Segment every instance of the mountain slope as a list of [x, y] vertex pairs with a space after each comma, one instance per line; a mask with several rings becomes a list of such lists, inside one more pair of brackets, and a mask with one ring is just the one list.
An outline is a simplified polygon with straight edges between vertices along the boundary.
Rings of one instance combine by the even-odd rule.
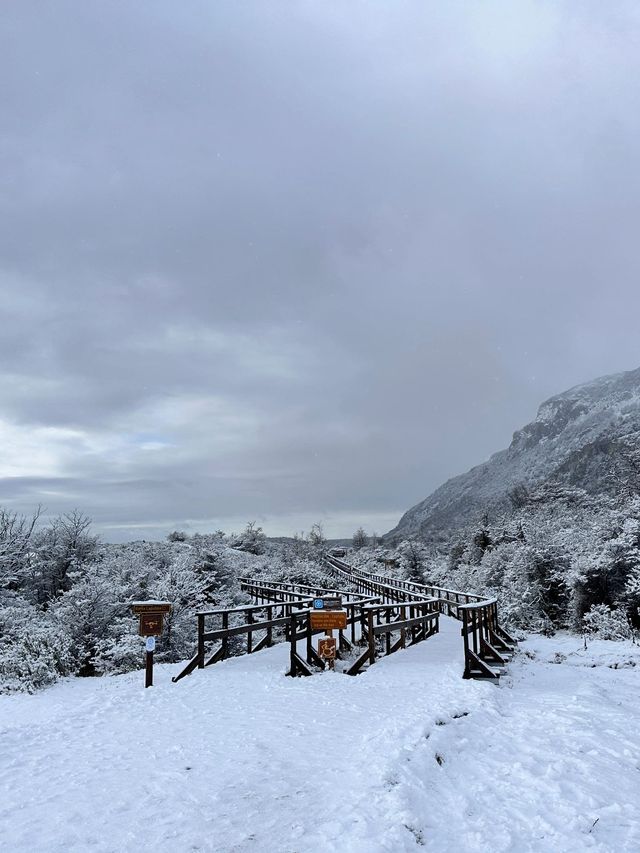
[[613, 493], [640, 472], [635, 453], [640, 435], [640, 369], [604, 377], [573, 388], [549, 399], [540, 406], [535, 420], [515, 433], [509, 448], [495, 454], [486, 462], [446, 482], [427, 498], [406, 512], [398, 524], [385, 538], [394, 541], [413, 536], [439, 539], [457, 529], [475, 521], [486, 512], [491, 515], [508, 514], [520, 497], [544, 484], [581, 488], [589, 494]]

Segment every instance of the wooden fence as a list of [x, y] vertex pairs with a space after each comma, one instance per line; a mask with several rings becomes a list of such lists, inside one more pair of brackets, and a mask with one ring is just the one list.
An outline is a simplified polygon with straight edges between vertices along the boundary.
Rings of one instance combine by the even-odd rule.
[[465, 660], [464, 678], [470, 677], [499, 679], [500, 669], [495, 669], [507, 663], [517, 643], [499, 624], [496, 598], [487, 598], [476, 594], [463, 592], [375, 574], [353, 569], [343, 561], [329, 556], [326, 563], [338, 574], [353, 583], [359, 591], [369, 591], [381, 596], [386, 601], [396, 601], [424, 596], [428, 601], [435, 601], [440, 612], [461, 621]]
[[[425, 601], [406, 601], [400, 604], [369, 604], [361, 607], [361, 639], [366, 645], [366, 649], [345, 672], [350, 675], [356, 675], [365, 664], [372, 665], [381, 654], [385, 656], [427, 639], [439, 631], [439, 610], [434, 605], [434, 599]], [[397, 638], [393, 638], [394, 633], [400, 634]]]
[[[350, 631], [350, 640], [346, 638], [342, 629], [338, 633], [338, 657], [343, 652], [350, 652], [355, 646], [364, 644], [366, 648], [345, 671], [348, 675], [356, 675], [367, 665], [371, 665], [379, 658], [424, 640], [438, 632], [439, 609], [437, 600], [421, 597], [413, 601], [399, 595], [395, 587], [378, 584], [371, 591], [377, 594], [373, 597], [368, 597], [360, 592], [346, 592], [342, 590], [327, 590], [280, 582], [276, 585], [273, 581], [258, 582], [243, 579], [241, 587], [255, 597], [261, 597], [299, 592], [301, 588], [313, 590], [314, 594], [335, 594], [343, 596], [343, 608], [347, 614], [347, 627]], [[311, 629], [310, 620], [303, 621], [288, 633], [291, 645], [291, 662], [290, 675], [310, 674], [309, 667], [318, 664], [319, 659], [311, 644], [313, 634], [322, 633]], [[306, 661], [302, 659], [296, 650], [297, 642], [306, 637]]]
[[464, 678], [483, 677], [495, 678], [497, 675], [491, 664], [503, 665], [507, 663], [510, 655], [513, 651], [516, 641], [499, 625], [497, 603], [494, 598], [477, 603], [461, 605], [457, 608], [462, 622], [462, 633], [464, 641], [465, 659]]
[[[283, 592], [279, 600], [253, 605], [246, 605], [230, 608], [219, 608], [197, 612], [197, 652], [180, 673], [172, 679], [174, 683], [192, 673], [196, 668], [200, 669], [225, 659], [230, 656], [232, 638], [246, 636], [246, 653], [250, 654], [274, 644], [274, 628], [284, 628], [286, 634], [289, 629], [292, 616], [302, 609], [308, 610], [311, 604], [311, 598], [296, 598]], [[218, 641], [220, 645], [207, 657], [206, 644]], [[256, 642], [255, 634], [262, 634]], [[212, 627], [212, 621], [217, 623]]]

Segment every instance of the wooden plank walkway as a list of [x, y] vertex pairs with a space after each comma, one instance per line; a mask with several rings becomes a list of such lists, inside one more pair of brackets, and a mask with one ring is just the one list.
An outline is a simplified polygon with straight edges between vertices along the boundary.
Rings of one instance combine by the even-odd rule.
[[[485, 599], [478, 595], [377, 575], [353, 568], [339, 558], [327, 557], [326, 564], [349, 588], [328, 588], [278, 581], [259, 581], [248, 578], [241, 579], [241, 588], [253, 598], [255, 603], [231, 608], [218, 608], [197, 613], [197, 650], [193, 658], [172, 680], [177, 682], [197, 669], [202, 669], [239, 653], [252, 654], [283, 640], [290, 643], [290, 676], [308, 676], [326, 666], [313, 647], [313, 636], [324, 632], [313, 629], [311, 619], [313, 597], [340, 596], [346, 613], [346, 627], [338, 632], [337, 657], [347, 656], [352, 659], [343, 671], [350, 675], [356, 675], [383, 657], [428, 639], [439, 631], [439, 617], [443, 614], [461, 621], [464, 652], [464, 678], [487, 678], [497, 680], [515, 648], [515, 640], [499, 625], [497, 599]], [[298, 648], [302, 640], [304, 652]]]
[[399, 601], [409, 597], [414, 598], [419, 595], [437, 601], [440, 612], [463, 622], [461, 632], [464, 644], [465, 664], [463, 678], [485, 678], [498, 679], [504, 667], [511, 657], [517, 644], [514, 638], [499, 624], [497, 600], [473, 594], [370, 573], [354, 569], [345, 562], [334, 557], [327, 557], [327, 563], [334, 571], [354, 585], [360, 591], [373, 592], [388, 601]]

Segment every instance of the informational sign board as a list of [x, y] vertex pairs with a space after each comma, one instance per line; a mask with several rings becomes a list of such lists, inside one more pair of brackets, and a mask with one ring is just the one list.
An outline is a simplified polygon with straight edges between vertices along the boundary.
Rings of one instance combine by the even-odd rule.
[[145, 647], [147, 652], [153, 652], [155, 649], [155, 637], [153, 636], [148, 636], [146, 639]]
[[132, 608], [133, 613], [139, 615], [139, 636], [161, 636], [163, 629], [163, 620], [164, 614], [169, 613], [171, 609], [171, 604], [167, 602], [153, 601], [146, 601], [142, 602], [133, 602]]
[[141, 613], [139, 619], [139, 635], [147, 637], [150, 636], [161, 636], [163, 629], [163, 613], [159, 612], [151, 612], [147, 613]]
[[312, 630], [323, 630], [344, 629], [347, 625], [347, 615], [345, 610], [312, 610], [310, 615], [311, 621], [311, 626]]
[[340, 596], [330, 597], [325, 596], [321, 598], [314, 598], [313, 605], [314, 609], [319, 610], [338, 610], [342, 608], [342, 599]]
[[325, 660], [335, 660], [336, 656], [336, 638], [327, 638], [320, 639], [318, 643], [318, 655]]

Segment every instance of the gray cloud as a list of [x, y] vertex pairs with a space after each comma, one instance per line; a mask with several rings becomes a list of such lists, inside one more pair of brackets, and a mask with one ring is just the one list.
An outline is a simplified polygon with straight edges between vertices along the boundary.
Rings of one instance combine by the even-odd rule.
[[638, 254], [635, 227], [639, 212], [638, 91], [640, 15], [635, 4], [507, 3], [97, 3], [25, 1], [6, 9], [0, 27], [0, 296], [1, 502], [24, 511], [41, 501], [53, 514], [80, 505], [110, 538], [162, 534], [172, 526], [227, 527], [258, 517], [272, 534], [290, 532], [323, 517], [329, 534], [346, 534], [359, 522], [382, 530], [442, 481], [502, 447], [545, 397], [592, 376], [637, 367]]

